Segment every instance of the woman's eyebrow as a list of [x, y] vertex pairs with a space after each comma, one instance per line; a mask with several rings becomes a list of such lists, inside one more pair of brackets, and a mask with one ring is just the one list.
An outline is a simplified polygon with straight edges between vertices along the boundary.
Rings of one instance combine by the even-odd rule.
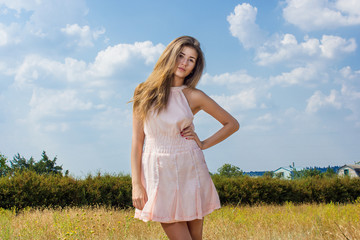
[[[196, 57], [190, 55], [189, 59], [190, 58], [196, 59]], [[180, 53], [180, 54], [185, 55], [187, 55], [185, 53], [181, 52]]]

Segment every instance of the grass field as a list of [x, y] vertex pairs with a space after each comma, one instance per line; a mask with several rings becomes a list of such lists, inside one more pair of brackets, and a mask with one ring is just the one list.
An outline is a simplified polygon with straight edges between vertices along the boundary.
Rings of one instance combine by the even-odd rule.
[[[342, 205], [330, 204], [294, 205], [289, 203], [282, 206], [267, 205], [261, 206], [245, 206], [239, 207], [225, 206], [209, 215], [205, 218], [204, 231], [204, 239], [267, 239], [287, 239], [311, 240], [316, 239], [360, 239], [360, 203]], [[97, 208], [83, 208], [47, 209], [42, 210], [32, 209], [26, 209], [17, 213], [13, 211], [0, 209], [0, 239], [7, 239], [167, 239], [159, 224], [151, 222], [145, 223], [133, 218], [133, 210], [116, 210], [99, 207]]]

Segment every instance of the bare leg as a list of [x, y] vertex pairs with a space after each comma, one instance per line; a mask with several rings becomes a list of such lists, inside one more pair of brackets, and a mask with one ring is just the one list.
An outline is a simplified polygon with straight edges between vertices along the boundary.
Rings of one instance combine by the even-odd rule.
[[188, 221], [187, 223], [188, 227], [192, 240], [202, 240], [203, 224], [203, 222], [204, 218], [202, 219], [197, 219], [192, 221]]
[[187, 222], [176, 222], [174, 223], [161, 223], [162, 226], [166, 234], [170, 240], [192, 240], [192, 238], [188, 227]]

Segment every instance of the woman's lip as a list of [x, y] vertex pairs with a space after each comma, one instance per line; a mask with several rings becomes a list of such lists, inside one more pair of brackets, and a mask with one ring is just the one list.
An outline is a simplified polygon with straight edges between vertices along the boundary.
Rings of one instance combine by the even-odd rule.
[[185, 69], [180, 67], [177, 68], [183, 71], [185, 71]]

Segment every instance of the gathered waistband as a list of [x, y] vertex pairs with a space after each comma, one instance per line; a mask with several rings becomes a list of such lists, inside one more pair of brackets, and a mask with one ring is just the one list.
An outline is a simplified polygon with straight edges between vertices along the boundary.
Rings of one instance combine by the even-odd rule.
[[197, 144], [194, 140], [188, 140], [182, 137], [173, 137], [175, 136], [170, 137], [162, 136], [164, 137], [150, 138], [145, 138], [144, 148], [143, 152], [152, 152], [165, 153], [169, 153], [186, 152], [193, 149], [199, 149], [198, 145]]

